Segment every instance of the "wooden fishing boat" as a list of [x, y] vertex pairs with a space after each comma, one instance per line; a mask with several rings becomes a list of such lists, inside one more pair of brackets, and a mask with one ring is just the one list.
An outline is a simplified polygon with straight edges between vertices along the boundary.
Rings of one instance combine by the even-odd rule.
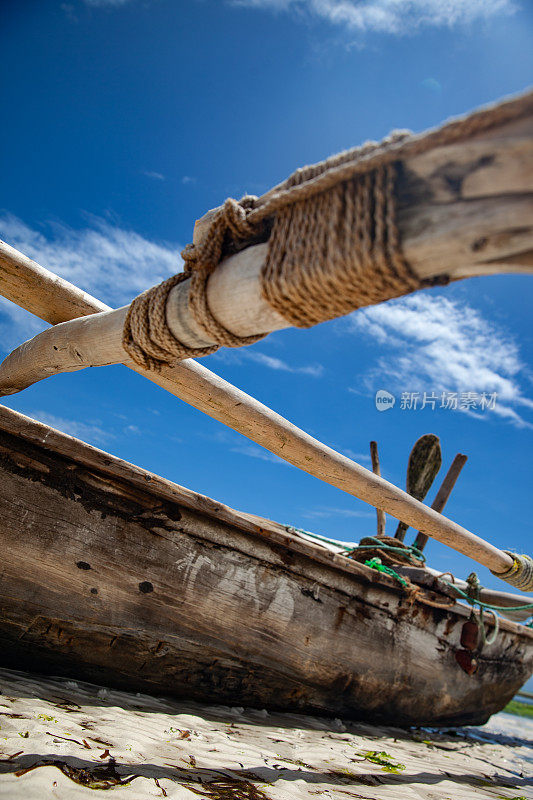
[[130, 464], [6, 408], [0, 406], [0, 497], [3, 561], [0, 579], [0, 663], [5, 666], [82, 678], [111, 686], [190, 697], [224, 704], [317, 713], [405, 725], [481, 724], [508, 702], [533, 671], [533, 629], [502, 618], [495, 641], [476, 653], [477, 671], [467, 670], [458, 655], [465, 652], [461, 639], [471, 609], [432, 587], [408, 593], [394, 578], [290, 533], [285, 526], [237, 511]]
[[[426, 569], [407, 567], [412, 584], [371, 568], [275, 523], [235, 511], [8, 410], [0, 409], [0, 500], [3, 517], [3, 562], [0, 577], [0, 662], [9, 666], [62, 673], [123, 687], [169, 693], [224, 703], [324, 713], [404, 724], [480, 723], [503, 707], [533, 672], [533, 631], [508, 619], [475, 627], [469, 606], [457, 601], [458, 592]], [[283, 417], [194, 361], [222, 346], [242, 346], [283, 327], [307, 327], [424, 287], [479, 275], [510, 272], [533, 273], [531, 212], [533, 100], [532, 93], [496, 104], [421, 135], [391, 137], [381, 144], [368, 144], [299, 171], [261, 197], [229, 201], [197, 221], [192, 244], [182, 252], [188, 268], [135, 299], [130, 305], [115, 311], [0, 241], [0, 293], [53, 326], [14, 350], [0, 365], [0, 395], [14, 394], [51, 375], [119, 362], [301, 469], [378, 509], [378, 531], [383, 529], [384, 512], [401, 521], [396, 536], [400, 543], [408, 525], [418, 530], [418, 547], [430, 536], [481, 563], [514, 587], [533, 592], [533, 559], [502, 550], [440, 514], [465, 457], [458, 453], [431, 507], [423, 504], [434, 468], [419, 471], [406, 492], [380, 477], [376, 449], [373, 473], [305, 433]]]

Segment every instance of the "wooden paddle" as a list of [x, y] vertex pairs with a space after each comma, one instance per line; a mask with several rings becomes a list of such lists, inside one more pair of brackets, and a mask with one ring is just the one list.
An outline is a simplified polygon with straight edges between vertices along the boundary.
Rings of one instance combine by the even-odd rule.
[[[420, 501], [425, 498], [442, 464], [442, 458], [439, 438], [433, 434], [425, 434], [417, 440], [411, 451], [408, 462], [406, 486], [406, 492]], [[400, 520], [394, 537], [403, 541], [409, 525]]]

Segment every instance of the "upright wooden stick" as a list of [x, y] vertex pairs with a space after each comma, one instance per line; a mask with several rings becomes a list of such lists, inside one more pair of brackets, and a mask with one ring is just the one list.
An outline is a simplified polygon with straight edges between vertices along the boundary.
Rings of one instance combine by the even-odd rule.
[[[431, 506], [435, 511], [442, 512], [453, 489], [461, 471], [467, 460], [467, 456], [459, 453], [455, 457], [443, 481]], [[421, 532], [419, 532], [415, 540], [414, 545], [422, 552], [428, 540], [428, 536]]]
[[[189, 359], [172, 368], [163, 368], [159, 374], [126, 364], [166, 390], [254, 441], [300, 469], [404, 521], [445, 544], [498, 572], [503, 572], [511, 568], [513, 562], [509, 555], [414, 499], [405, 492], [313, 438], [273, 411], [195, 362]], [[16, 295], [19, 303], [31, 311], [40, 306], [39, 296], [42, 286], [46, 291], [57, 292], [57, 314], [75, 314], [80, 301], [88, 314], [92, 301], [97, 308], [102, 305], [87, 294], [82, 302], [79, 291], [64, 280], [58, 284], [53, 275], [4, 243], [0, 250], [0, 292], [9, 298]], [[71, 288], [74, 292], [75, 302], [70, 307], [69, 298]], [[47, 310], [40, 308], [44, 317]]]
[[[381, 476], [379, 456], [378, 453], [378, 446], [376, 441], [370, 441], [370, 450], [372, 467], [374, 474]], [[377, 537], [384, 536], [385, 532], [386, 516], [382, 509], [378, 508], [376, 509], [377, 519]]]

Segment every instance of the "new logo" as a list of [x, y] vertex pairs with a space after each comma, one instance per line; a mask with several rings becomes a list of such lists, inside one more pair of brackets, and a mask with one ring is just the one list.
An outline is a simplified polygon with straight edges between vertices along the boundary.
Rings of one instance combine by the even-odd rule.
[[375, 399], [375, 403], [377, 411], [385, 411], [393, 408], [396, 401], [395, 396], [386, 390], [381, 389], [376, 392]]

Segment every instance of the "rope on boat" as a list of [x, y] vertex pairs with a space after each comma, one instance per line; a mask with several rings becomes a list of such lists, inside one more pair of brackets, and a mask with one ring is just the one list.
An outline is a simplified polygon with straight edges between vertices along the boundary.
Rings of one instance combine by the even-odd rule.
[[393, 562], [400, 564], [405, 563], [416, 566], [420, 566], [424, 564], [426, 560], [425, 555], [414, 545], [407, 545], [399, 540], [392, 537], [364, 537], [360, 542], [355, 549], [351, 549], [350, 556], [359, 560], [356, 556], [362, 551], [368, 550], [375, 551], [378, 558], [384, 553], [391, 553]]
[[454, 584], [441, 578], [438, 579], [444, 583], [455, 591], [461, 598], [482, 608], [493, 611], [499, 611], [503, 612], [508, 611], [521, 611], [531, 609], [533, 612], [533, 603], [531, 603], [515, 606], [500, 606], [488, 603], [479, 599], [480, 598], [474, 599], [467, 593]]
[[287, 531], [292, 534], [300, 534], [322, 542], [330, 544], [340, 549], [350, 552], [354, 549], [354, 545], [347, 545], [339, 541], [330, 539], [321, 535], [308, 531], [304, 529], [289, 525], [284, 525]]
[[[346, 557], [353, 557], [354, 553], [365, 550], [370, 550], [377, 554], [397, 553], [396, 557], [392, 556], [391, 563], [400, 563], [402, 559], [408, 563], [413, 563], [410, 556], [414, 556], [420, 563], [425, 563], [425, 555], [414, 545], [409, 546], [391, 537], [378, 538], [374, 537], [364, 537], [356, 547], [346, 545], [338, 541], [292, 526], [285, 526], [289, 532], [303, 535], [313, 539], [333, 545], [345, 551]], [[390, 565], [384, 564], [378, 554], [368, 559], [369, 552], [365, 555], [364, 565], [393, 578], [405, 589], [409, 590], [412, 585], [410, 580], [400, 575]], [[389, 540], [396, 544], [388, 543]]]
[[502, 573], [500, 572], [491, 571], [494, 575], [507, 582], [514, 587], [524, 591], [533, 592], [533, 558], [525, 554], [518, 554], [511, 551], [505, 551], [513, 560], [512, 566], [506, 571]]
[[410, 584], [409, 580], [401, 576], [392, 568], [386, 565], [382, 564], [381, 559], [374, 557], [365, 561], [364, 564], [377, 571], [388, 575], [400, 583], [406, 590]]
[[[401, 554], [403, 561], [411, 556], [425, 564], [425, 555], [414, 545], [407, 545], [391, 537], [384, 537], [385, 541], [380, 537], [364, 537], [359, 544], [355, 547], [294, 526], [285, 525], [289, 533], [302, 534], [312, 539], [330, 544], [346, 552], [347, 557], [353, 557], [356, 552], [366, 550], [389, 552], [394, 560], [394, 554]], [[533, 602], [516, 606], [500, 606], [480, 600], [481, 585], [476, 573], [472, 573], [467, 580], [470, 588], [468, 592], [463, 591], [454, 583], [443, 579], [443, 575], [449, 573], [444, 573], [437, 579], [455, 591], [460, 598], [479, 608], [481, 616], [484, 611], [494, 612], [495, 628], [499, 627], [495, 612], [533, 610]], [[408, 581], [397, 573], [390, 565], [383, 564], [381, 558], [375, 556], [362, 562], [367, 566], [395, 578], [402, 586], [408, 586]], [[506, 551], [515, 560], [522, 559], [527, 562], [527, 566], [533, 577], [533, 559], [526, 555], [522, 556]], [[512, 584], [520, 588], [527, 588], [527, 582]], [[512, 571], [516, 572], [517, 568], [514, 563]], [[484, 635], [484, 624], [479, 626], [483, 629], [482, 638]], [[386, 540], [391, 540], [395, 544], [390, 544]], [[502, 578], [502, 574], [492, 573]], [[533, 627], [532, 622], [526, 627]], [[491, 644], [492, 638], [486, 642]]]
[[375, 550], [384, 551], [397, 554], [402, 556], [404, 561], [412, 563], [409, 557], [412, 556], [420, 562], [425, 563], [426, 559], [424, 554], [414, 545], [407, 545], [392, 537], [364, 537], [358, 545], [347, 545], [337, 540], [330, 539], [321, 535], [293, 526], [285, 525], [286, 530], [290, 533], [300, 534], [318, 541], [327, 543], [345, 551], [347, 555], [352, 556], [356, 553], [363, 550]]

